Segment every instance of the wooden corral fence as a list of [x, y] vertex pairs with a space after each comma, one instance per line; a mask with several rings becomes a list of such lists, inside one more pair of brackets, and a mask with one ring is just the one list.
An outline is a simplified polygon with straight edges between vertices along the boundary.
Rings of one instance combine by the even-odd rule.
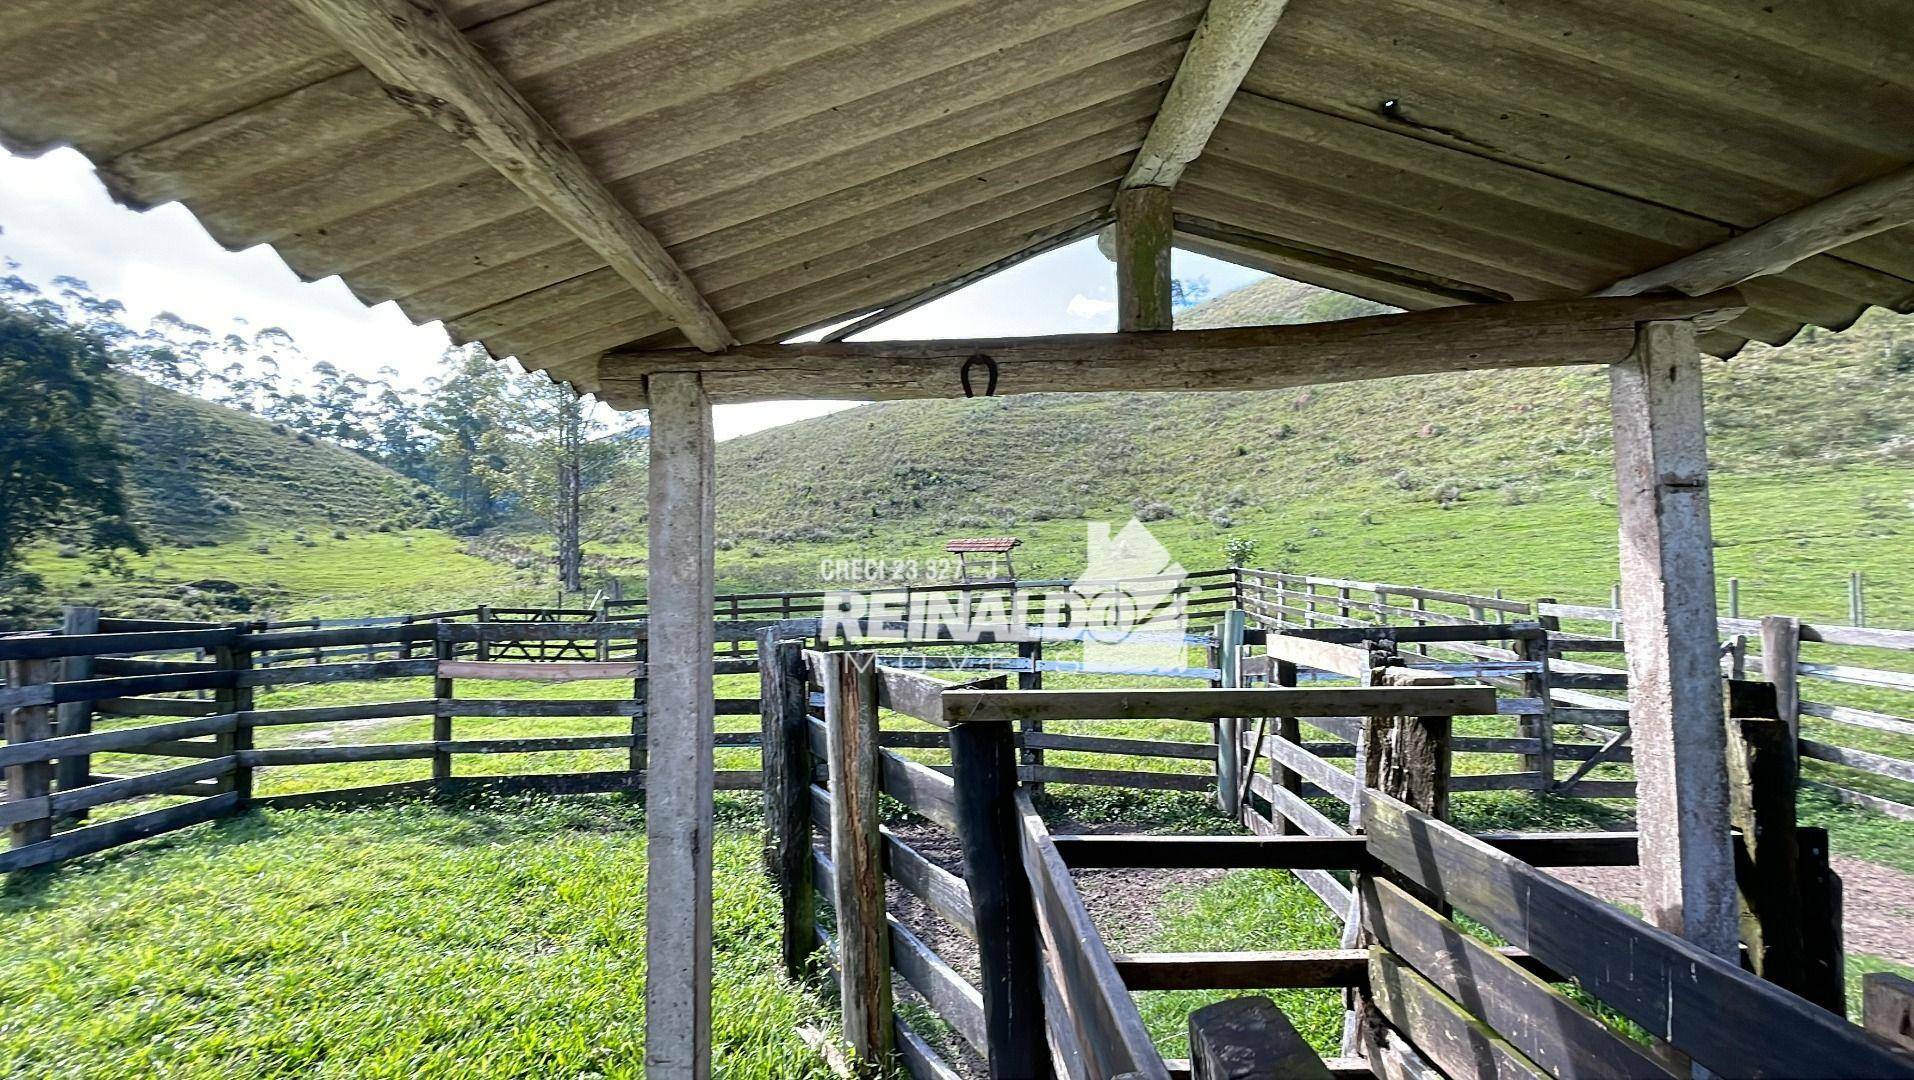
[[[91, 632], [0, 637], [8, 678], [0, 700], [8, 721], [0, 758], [8, 784], [0, 819], [11, 831], [11, 847], [0, 855], [0, 872], [41, 866], [203, 822], [252, 806], [342, 805], [408, 794], [460, 794], [482, 790], [584, 793], [643, 789], [646, 759], [648, 669], [642, 659], [599, 660], [611, 642], [642, 655], [647, 627], [638, 620], [612, 622], [399, 620], [368, 626], [292, 629], [232, 626], [183, 629], [144, 621], [100, 618], [83, 610], [68, 623]], [[401, 760], [430, 762], [430, 778], [255, 797], [255, 777], [274, 768]], [[466, 755], [533, 754], [607, 750], [624, 751], [624, 768], [460, 777], [455, 763]], [[604, 734], [458, 739], [455, 726], [460, 718], [555, 718], [602, 718], [620, 729]], [[262, 709], [254, 706], [258, 689], [308, 684], [354, 684], [366, 687], [374, 703]], [[484, 697], [484, 687], [499, 680], [562, 683], [609, 680], [630, 687], [629, 696], [612, 699]], [[405, 718], [431, 718], [430, 740], [353, 743], [354, 723]], [[256, 733], [271, 727], [313, 732], [313, 742], [256, 748]], [[714, 628], [718, 643], [749, 640], [782, 624], [726, 623]], [[139, 804], [171, 796], [166, 805], [88, 824], [108, 804]], [[723, 789], [757, 788], [756, 770], [720, 770], [716, 782]], [[717, 699], [717, 715], [757, 715], [760, 701], [754, 697]], [[127, 775], [100, 775], [92, 761], [107, 753], [139, 762]], [[720, 747], [756, 747], [757, 732], [725, 732], [716, 737]], [[718, 657], [719, 673], [756, 673], [757, 660]], [[343, 650], [379, 649], [383, 659], [338, 659]], [[551, 659], [559, 647], [594, 659]], [[800, 621], [786, 627], [799, 635], [816, 624]], [[281, 659], [270, 667], [254, 663], [261, 654]], [[511, 659], [529, 646], [538, 659]], [[291, 655], [320, 661], [282, 662]]]
[[[1498, 713], [1513, 717], [1507, 752], [1519, 754], [1521, 770], [1495, 778], [1457, 778], [1461, 786], [1505, 786], [1589, 797], [1629, 797], [1634, 781], [1604, 775], [1601, 765], [1630, 765], [1626, 659], [1619, 608], [1468, 593], [1414, 586], [1244, 569], [1240, 571], [1239, 598], [1252, 627], [1269, 632], [1373, 645], [1392, 639], [1402, 663], [1493, 684], [1510, 694], [1498, 703]], [[1719, 618], [1724, 677], [1762, 676], [1776, 685], [1782, 717], [1800, 736], [1799, 755], [1818, 763], [1802, 785], [1883, 814], [1914, 821], [1914, 807], [1907, 800], [1914, 784], [1914, 761], [1866, 744], [1914, 737], [1914, 631], [1810, 623], [1791, 616], [1770, 615], [1759, 619]], [[1355, 663], [1318, 673], [1361, 679]], [[1338, 638], [1334, 630], [1361, 632], [1365, 638]], [[1492, 741], [1477, 740], [1485, 753]], [[1396, 628], [1379, 636], [1375, 627]]]
[[[1770, 754], [1787, 736], [1776, 719], [1746, 719], [1739, 801], [1743, 832], [1764, 837], [1743, 868], [1751, 973], [1560, 882], [1540, 867], [1635, 864], [1635, 833], [1469, 835], [1443, 821], [1454, 716], [1488, 714], [1496, 692], [1397, 664], [1366, 687], [1022, 691], [932, 681], [867, 651], [815, 651], [793, 643], [764, 647], [766, 797], [773, 866], [784, 905], [784, 961], [795, 978], [828, 970], [839, 988], [845, 1031], [867, 1073], [892, 1060], [914, 1078], [960, 1075], [930, 1037], [899, 1017], [895, 989], [906, 985], [995, 1078], [1228, 1076], [1687, 1077], [1695, 1067], [1739, 1077], [1907, 1075], [1914, 1055], [1844, 1019], [1837, 886], [1826, 872], [1825, 834], [1793, 826], [1793, 784]], [[1303, 751], [1285, 759], [1305, 776], [1304, 798], [1345, 790], [1359, 828], [1347, 829], [1299, 802], [1274, 807], [1283, 828], [1251, 836], [1052, 835], [1015, 768], [1017, 723], [1131, 719], [1147, 714], [1218, 724], [1244, 717], [1354, 718], [1373, 753], [1362, 781]], [[1124, 954], [1110, 950], [1072, 878], [1072, 869], [1279, 868], [1326, 882], [1349, 931], [1336, 951]], [[1345, 1053], [1320, 1060], [1266, 998], [1241, 1000], [1191, 1014], [1192, 1061], [1164, 1061], [1149, 1037], [1131, 994], [1143, 990], [1343, 988], [1351, 997]], [[961, 841], [961, 866], [942, 865], [881, 821], [878, 798], [888, 796]], [[890, 901], [892, 884], [956, 930], [981, 977], [904, 925]], [[1909, 1012], [1896, 987], [1877, 980], [1882, 1031], [1891, 1034]], [[928, 730], [892, 731], [879, 725], [880, 708], [921, 721]], [[1589, 1010], [1589, 998], [1648, 1033], [1631, 1037]], [[1492, 946], [1454, 920], [1464, 914], [1508, 943]], [[926, 750], [948, 750], [948, 764], [911, 759]]]

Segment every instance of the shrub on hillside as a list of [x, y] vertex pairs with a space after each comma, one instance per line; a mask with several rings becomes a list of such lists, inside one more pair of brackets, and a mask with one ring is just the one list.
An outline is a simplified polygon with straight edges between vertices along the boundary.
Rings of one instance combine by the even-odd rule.
[[1176, 511], [1169, 504], [1158, 501], [1139, 501], [1133, 504], [1133, 512], [1138, 521], [1151, 522], [1169, 519], [1176, 516]]

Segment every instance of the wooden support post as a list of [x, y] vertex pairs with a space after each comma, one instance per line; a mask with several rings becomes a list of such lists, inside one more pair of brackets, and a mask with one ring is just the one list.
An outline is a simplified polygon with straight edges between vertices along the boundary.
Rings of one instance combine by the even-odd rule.
[[[1038, 668], [1043, 656], [1042, 641], [1022, 641], [1017, 644], [1018, 656], [1029, 665], [1028, 670], [1020, 671], [1017, 677], [1017, 689], [1022, 690], [1040, 690], [1043, 686], [1042, 672]], [[1042, 747], [1030, 747], [1026, 745], [1020, 753], [1020, 764], [1041, 769], [1045, 763], [1045, 753]], [[1041, 734], [1045, 728], [1042, 719], [1028, 719], [1021, 722], [1024, 735]], [[1043, 796], [1046, 786], [1040, 782], [1033, 782], [1027, 786], [1033, 798]]]
[[1762, 669], [1768, 681], [1774, 685], [1777, 715], [1797, 738], [1799, 734], [1799, 695], [1798, 672], [1800, 633], [1799, 619], [1791, 616], [1769, 615], [1761, 620], [1761, 657]]
[[1728, 614], [1730, 618], [1740, 618], [1740, 585], [1738, 577], [1730, 577], [1727, 582], [1728, 588]]
[[[1303, 780], [1300, 773], [1279, 763], [1275, 767], [1274, 783], [1301, 799], [1303, 790]], [[1298, 671], [1296, 663], [1274, 659], [1271, 673], [1273, 684], [1283, 687], [1294, 687], [1298, 685]], [[1278, 717], [1278, 735], [1291, 743], [1301, 744], [1300, 720], [1293, 716]], [[1305, 830], [1282, 813], [1272, 813], [1281, 835], [1301, 835]]]
[[986, 721], [953, 725], [950, 738], [959, 830], [965, 857], [965, 878], [975, 915], [987, 1041], [988, 1076], [995, 1080], [1021, 1080], [1051, 1076], [1042, 995], [1042, 967], [1033, 894], [1023, 868], [1021, 830], [1017, 806], [1017, 772], [1010, 724]]
[[[1243, 779], [1242, 719], [1231, 717], [1217, 720], [1217, 793], [1219, 809], [1233, 821], [1241, 817], [1239, 796]], [[1233, 610], [1225, 613], [1225, 618], [1218, 626], [1217, 665], [1222, 673], [1217, 685], [1225, 688], [1241, 687], [1241, 655], [1244, 632], [1244, 614]]]
[[1517, 649], [1524, 660], [1537, 664], [1541, 670], [1523, 675], [1523, 696], [1540, 700], [1540, 713], [1521, 717], [1518, 721], [1518, 734], [1523, 737], [1537, 739], [1540, 745], [1536, 753], [1521, 755], [1521, 767], [1523, 771], [1536, 773], [1540, 778], [1542, 792], [1553, 791], [1556, 784], [1555, 769], [1553, 704], [1550, 683], [1550, 655], [1548, 645], [1548, 629], [1542, 628], [1517, 640]]
[[[1609, 607], [1619, 612], [1622, 603], [1620, 582], [1611, 584]], [[1624, 628], [1623, 624], [1619, 621], [1611, 621], [1609, 631], [1611, 639], [1621, 640]]]
[[[94, 716], [93, 702], [88, 701], [60, 703], [57, 707], [54, 734], [61, 736], [83, 734], [92, 731]], [[89, 755], [71, 755], [58, 759], [56, 766], [56, 788], [63, 791], [85, 786], [91, 782], [91, 759]], [[62, 634], [69, 637], [99, 633], [100, 608], [75, 605], [66, 607], [63, 613]], [[91, 678], [93, 673], [93, 656], [66, 657], [60, 664], [61, 681], [81, 681]], [[87, 814], [83, 809], [68, 820], [82, 820]]]
[[1631, 724], [1637, 785], [1644, 914], [1649, 921], [1727, 959], [1737, 956], [1737, 922], [1727, 776], [1726, 728], [1722, 712], [1700, 356], [1692, 322], [1652, 322], [1639, 325], [1635, 353], [1610, 368], [1620, 527], [1623, 608], [1631, 693]]
[[819, 941], [816, 929], [812, 844], [811, 755], [807, 711], [807, 678], [800, 641], [778, 641], [775, 630], [766, 629], [758, 635], [761, 700], [762, 771], [770, 845], [767, 859], [778, 885], [782, 909], [782, 957], [786, 972], [794, 979], [807, 978]]
[[[631, 730], [634, 740], [628, 762], [628, 771], [636, 778], [641, 778], [648, 768], [649, 718], [649, 679], [643, 675], [633, 679], [632, 697], [635, 711], [632, 719]], [[633, 657], [635, 661], [646, 666], [642, 670], [649, 671], [649, 618], [647, 618], [645, 634], [635, 639]]]
[[[254, 688], [239, 685], [239, 678], [253, 667], [252, 653], [244, 638], [244, 627], [239, 629], [239, 638], [233, 644], [220, 646], [213, 651], [219, 671], [232, 673], [234, 684], [215, 692], [218, 712], [240, 714], [253, 710]], [[241, 764], [227, 777], [221, 778], [219, 789], [237, 792], [237, 809], [243, 809], [252, 797], [254, 770], [252, 766]], [[239, 723], [231, 732], [215, 736], [215, 744], [224, 755], [253, 750], [254, 730], [249, 723]]]
[[697, 375], [662, 373], [650, 379], [651, 423], [648, 520], [650, 688], [647, 724], [649, 767], [646, 774], [647, 871], [646, 1074], [663, 1078], [706, 1078], [710, 1073], [714, 748], [714, 447], [711, 406]]
[[1849, 620], [1851, 625], [1858, 627], [1865, 625], [1865, 612], [1861, 572], [1854, 571], [1849, 573]]
[[[475, 659], [482, 661], [490, 660], [492, 651], [490, 642], [481, 634], [474, 643], [474, 651]], [[494, 618], [491, 605], [485, 604], [479, 604], [476, 609], [475, 620], [481, 624], [487, 624], [493, 622]]]
[[[1366, 752], [1357, 757], [1358, 774], [1365, 788], [1373, 788], [1438, 819], [1447, 819], [1452, 765], [1452, 716], [1379, 716], [1366, 719], [1362, 728]], [[1352, 991], [1341, 1044], [1345, 1054], [1355, 1053], [1359, 1046], [1373, 1046], [1381, 1021], [1366, 991]], [[1452, 676], [1397, 666], [1376, 666], [1368, 682], [1381, 686], [1444, 686], [1456, 683]], [[1365, 940], [1359, 905], [1352, 908], [1341, 940], [1343, 949], [1359, 947]], [[1447, 906], [1427, 891], [1404, 884], [1417, 899], [1446, 914]], [[1360, 874], [1352, 882], [1352, 892], [1360, 893]], [[1360, 824], [1360, 817], [1352, 817], [1352, 825]]]
[[1730, 757], [1732, 823], [1742, 833], [1737, 842], [1737, 882], [1740, 895], [1740, 938], [1748, 946], [1748, 961], [1757, 975], [1800, 994], [1805, 967], [1795, 803], [1799, 761], [1791, 732], [1782, 721], [1762, 719], [1730, 720], [1738, 728]]
[[[593, 620], [602, 626], [609, 621], [608, 601], [601, 593], [594, 602]], [[597, 639], [596, 648], [596, 657], [599, 662], [609, 662], [611, 658], [610, 639], [608, 635], [601, 634]]]
[[1802, 917], [1802, 933], [1805, 962], [1801, 996], [1840, 1016], [1846, 1017], [1846, 997], [1843, 889], [1841, 879], [1832, 871], [1830, 842], [1825, 827], [1801, 827], [1796, 829], [1796, 838]]
[[[51, 793], [55, 767], [51, 762], [37, 761], [8, 767], [5, 771], [8, 801], [42, 799]], [[54, 707], [47, 705], [17, 707], [7, 712], [5, 723], [6, 741], [10, 744], [40, 741], [52, 737]], [[55, 681], [56, 661], [52, 660], [20, 660], [7, 662], [7, 686], [18, 688]], [[53, 822], [51, 816], [42, 816], [12, 823], [10, 827], [11, 846], [17, 848], [51, 839]]]
[[[452, 753], [442, 748], [453, 739], [453, 720], [449, 710], [455, 695], [454, 680], [448, 677], [435, 677], [433, 695], [438, 705], [432, 723], [432, 737], [436, 745], [431, 760], [433, 782], [441, 791], [452, 777]], [[452, 660], [456, 654], [456, 644], [442, 632], [447, 624], [441, 620], [434, 647], [434, 656], [441, 663]]]
[[1119, 331], [1171, 330], [1174, 322], [1171, 295], [1172, 198], [1170, 188], [1152, 186], [1123, 189], [1116, 195], [1116, 258]]
[[889, 1068], [893, 1044], [893, 1014], [880, 813], [880, 759], [875, 656], [869, 653], [822, 652], [817, 675], [823, 686], [831, 812], [830, 842], [839, 980], [844, 1035], [855, 1052], [860, 1075], [879, 1077]]

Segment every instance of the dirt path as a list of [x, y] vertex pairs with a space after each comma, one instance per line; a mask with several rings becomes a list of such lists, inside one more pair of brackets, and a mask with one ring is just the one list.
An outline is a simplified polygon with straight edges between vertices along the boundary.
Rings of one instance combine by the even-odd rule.
[[[1905, 964], [1914, 964], [1914, 874], [1857, 858], [1834, 855], [1833, 868], [1843, 881], [1844, 943], [1848, 952], [1874, 955]], [[1591, 867], [1583, 868], [1558, 868], [1550, 871], [1563, 880], [1608, 901], [1639, 907], [1639, 881], [1634, 867]]]

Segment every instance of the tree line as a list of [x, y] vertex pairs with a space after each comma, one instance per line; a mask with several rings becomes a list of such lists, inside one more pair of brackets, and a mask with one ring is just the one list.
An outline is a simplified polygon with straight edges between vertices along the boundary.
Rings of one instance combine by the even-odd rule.
[[283, 428], [354, 451], [428, 487], [440, 496], [439, 524], [464, 533], [532, 519], [549, 525], [555, 540], [562, 587], [581, 588], [579, 506], [583, 493], [611, 476], [622, 456], [643, 447], [644, 426], [614, 429], [568, 389], [540, 377], [513, 372], [476, 346], [446, 348], [430, 378], [414, 384], [388, 365], [369, 378], [326, 361], [310, 362], [291, 335], [280, 327], [253, 327], [241, 318], [218, 333], [166, 312], [136, 328], [119, 301], [96, 296], [83, 280], [60, 276], [43, 289], [17, 276], [0, 277], [0, 382], [12, 390], [0, 402], [0, 574], [16, 562], [25, 539], [49, 528], [99, 551], [145, 550], [137, 527], [128, 519], [124, 475], [127, 465], [112, 422], [120, 398], [149, 384], [223, 404]]

